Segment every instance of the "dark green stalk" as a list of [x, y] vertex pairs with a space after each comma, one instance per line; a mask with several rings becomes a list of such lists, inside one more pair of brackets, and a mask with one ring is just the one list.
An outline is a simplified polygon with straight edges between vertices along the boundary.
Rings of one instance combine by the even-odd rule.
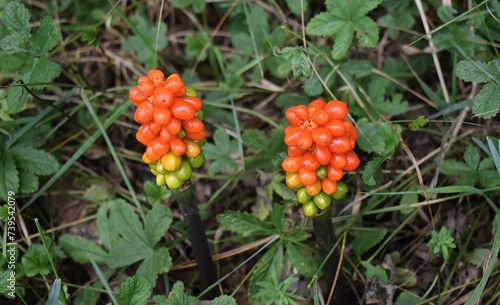
[[[334, 233], [331, 217], [331, 209], [326, 209], [323, 213], [313, 218], [313, 227], [317, 246], [319, 247], [320, 253], [326, 261], [323, 267], [325, 281], [329, 292], [332, 288], [339, 261], [339, 254], [337, 250], [333, 250], [333, 252], [328, 258], [328, 255], [331, 251], [335, 243], [336, 237]], [[342, 304], [347, 304], [347, 296], [345, 282], [343, 281], [342, 274], [340, 274], [338, 280], [334, 289], [333, 296], [330, 303], [325, 305]]]
[[[188, 180], [179, 190], [172, 191], [175, 198], [179, 204], [186, 226], [188, 235], [198, 268], [200, 276], [203, 291], [218, 281], [217, 279], [214, 265], [206, 236], [201, 221], [199, 211], [194, 199], [191, 183]], [[208, 299], [213, 299], [220, 295], [216, 285], [204, 295]]]

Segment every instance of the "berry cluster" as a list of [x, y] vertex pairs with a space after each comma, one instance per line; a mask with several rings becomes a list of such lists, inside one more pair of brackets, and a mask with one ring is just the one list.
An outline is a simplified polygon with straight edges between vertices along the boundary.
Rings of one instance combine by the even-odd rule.
[[357, 131], [351, 122], [345, 119], [348, 113], [348, 108], [345, 102], [334, 100], [327, 102], [321, 99], [315, 99], [308, 106], [302, 105], [290, 107], [285, 114], [291, 125], [286, 127], [284, 140], [288, 147], [288, 156], [282, 163], [282, 167], [287, 173], [286, 182], [289, 187], [297, 190], [297, 201], [303, 205], [303, 209], [306, 216], [313, 217], [321, 210], [328, 208], [331, 203], [331, 199], [341, 199], [346, 193], [345, 184], [337, 183], [343, 176], [345, 171], [353, 171], [359, 166], [360, 160], [352, 150], [355, 146], [357, 135]]
[[200, 147], [205, 143], [206, 133], [203, 122], [202, 101], [196, 97], [196, 92], [193, 87], [186, 86], [179, 75], [173, 74], [165, 78], [163, 72], [153, 69], [148, 72], [147, 76], [138, 77], [138, 86], [130, 89], [129, 94], [130, 101], [137, 107], [134, 116], [135, 121], [142, 124], [136, 134], [136, 139], [147, 147], [142, 159], [151, 166], [151, 171], [156, 177], [156, 181], [159, 186], [166, 185], [171, 189], [178, 189], [187, 180], [191, 177], [192, 168], [200, 168], [206, 159]]

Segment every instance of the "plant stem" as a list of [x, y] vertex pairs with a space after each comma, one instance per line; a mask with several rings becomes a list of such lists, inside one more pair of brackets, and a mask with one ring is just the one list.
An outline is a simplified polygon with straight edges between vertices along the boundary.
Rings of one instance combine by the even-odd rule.
[[331, 219], [331, 209], [326, 209], [323, 213], [313, 218], [313, 226], [316, 239], [316, 243], [320, 250], [320, 254], [327, 260], [325, 263], [323, 268], [325, 281], [329, 290], [334, 288], [334, 292], [330, 304], [325, 305], [342, 304], [347, 304], [347, 295], [345, 287], [345, 283], [342, 279], [342, 274], [336, 284], [336, 287], [332, 287], [336, 272], [341, 272], [341, 270], [337, 270], [339, 259], [339, 254], [337, 250], [333, 250], [333, 253], [328, 257], [327, 257], [335, 243], [336, 238], [334, 234], [333, 225]]
[[[206, 236], [202, 226], [200, 214], [194, 199], [191, 183], [188, 181], [180, 188], [172, 192], [174, 197], [178, 202], [183, 215], [192, 249], [196, 260], [201, 280], [202, 287], [202, 291], [214, 284], [217, 280], [214, 265]], [[213, 299], [220, 295], [216, 285], [204, 295], [208, 299]]]

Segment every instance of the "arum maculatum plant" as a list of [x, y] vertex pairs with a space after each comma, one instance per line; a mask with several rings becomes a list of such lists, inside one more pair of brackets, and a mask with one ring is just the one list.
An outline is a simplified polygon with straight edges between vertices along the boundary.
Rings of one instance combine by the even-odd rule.
[[[297, 200], [302, 206], [305, 216], [313, 218], [313, 225], [317, 243], [323, 255], [328, 255], [332, 249], [335, 239], [331, 217], [331, 205], [333, 200], [341, 200], [346, 194], [348, 189], [346, 185], [340, 181], [346, 171], [353, 171], [361, 164], [358, 157], [353, 151], [358, 136], [357, 131], [351, 122], [346, 119], [348, 108], [346, 103], [338, 100], [325, 101], [321, 99], [315, 99], [308, 106], [300, 105], [288, 108], [285, 115], [290, 123], [284, 130], [285, 135], [284, 140], [288, 147], [288, 156], [281, 164], [286, 173], [286, 184], [291, 188], [296, 190]], [[333, 288], [335, 271], [337, 267], [339, 258], [337, 251], [332, 254], [326, 261], [323, 269], [328, 286]], [[334, 292], [329, 299], [329, 304], [344, 304], [344, 289], [339, 289], [343, 284], [339, 282]]]
[[156, 178], [156, 185], [169, 187], [181, 209], [200, 275], [203, 290], [207, 291], [204, 297], [212, 299], [219, 295], [216, 288], [206, 290], [216, 282], [215, 270], [197, 206], [194, 199], [190, 178], [192, 174], [192, 169], [200, 168], [206, 159], [201, 148], [206, 141], [206, 133], [203, 122], [202, 102], [197, 96], [196, 90], [192, 87], [186, 86], [180, 76], [174, 73], [165, 79], [164, 72], [154, 69], [148, 72], [147, 76], [138, 77], [138, 86], [130, 89], [129, 94], [130, 101], [137, 107], [134, 116], [134, 120], [141, 124], [136, 134], [136, 139], [147, 147], [141, 159], [150, 166], [151, 172]]

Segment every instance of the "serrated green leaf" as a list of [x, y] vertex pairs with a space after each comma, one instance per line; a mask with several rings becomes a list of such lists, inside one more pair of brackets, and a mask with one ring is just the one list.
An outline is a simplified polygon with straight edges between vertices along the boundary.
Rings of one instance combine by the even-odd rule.
[[480, 160], [479, 152], [478, 152], [477, 148], [468, 145], [464, 153], [464, 160], [471, 170], [476, 171], [478, 167]]
[[18, 167], [30, 172], [36, 175], [49, 175], [54, 173], [58, 170], [60, 166], [54, 156], [47, 152], [32, 147], [26, 146], [17, 146], [12, 148], [10, 152], [15, 160]]
[[152, 205], [158, 204], [162, 202], [164, 199], [168, 199], [171, 195], [171, 192], [165, 187], [158, 187], [155, 182], [154, 184], [153, 182], [148, 180], [149, 181], [144, 182], [143, 189], [144, 187], [144, 195], [150, 203]]
[[285, 184], [279, 181], [275, 181], [273, 178], [272, 184], [272, 188], [275, 193], [285, 200], [296, 200], [296, 194]]
[[379, 38], [378, 33], [378, 29], [374, 21], [370, 17], [364, 16], [369, 12], [379, 5], [380, 0], [330, 0], [326, 2], [328, 11], [318, 14], [311, 19], [306, 27], [306, 32], [311, 35], [328, 36], [333, 36], [335, 40], [334, 46], [332, 52], [332, 59], [339, 60], [344, 58], [350, 48], [352, 41], [355, 36], [361, 45], [367, 47], [375, 47]]
[[309, 35], [326, 36], [332, 36], [342, 31], [341, 30], [346, 24], [341, 20], [337, 19], [335, 15], [334, 15], [329, 12], [323, 12], [314, 16], [308, 24], [307, 23], [306, 31]]
[[21, 259], [25, 274], [29, 277], [32, 277], [39, 274], [44, 275], [48, 275], [51, 270], [49, 259], [45, 250], [44, 246], [39, 244], [32, 244], [29, 248], [27, 253]]
[[19, 177], [20, 183], [19, 192], [24, 193], [29, 193], [34, 192], [38, 190], [39, 184], [39, 180], [37, 176], [33, 173], [20, 168], [19, 173]]
[[360, 231], [356, 232], [353, 244], [353, 250], [357, 257], [361, 257], [364, 253], [379, 243], [383, 239], [387, 232], [387, 229], [383, 228], [367, 231]]
[[138, 216], [134, 211], [129, 203], [124, 201], [117, 201], [116, 205], [111, 209], [110, 213], [109, 220], [112, 226], [114, 226], [125, 241], [138, 248], [144, 248], [145, 253], [148, 248], [150, 248], [147, 242], [147, 238], [141, 223]]
[[[399, 144], [399, 140], [393, 129], [388, 124], [379, 122], [370, 122], [365, 117], [357, 121], [357, 124], [359, 128], [359, 136], [356, 144], [364, 151], [369, 153], [374, 152], [380, 155], [391, 155], [395, 149]], [[393, 125], [397, 132], [400, 132], [401, 127], [396, 124]]]
[[191, 7], [194, 13], [202, 13], [204, 10], [206, 5], [205, 0], [174, 0], [173, 3], [175, 8], [187, 8]]
[[273, 55], [284, 60], [282, 63], [287, 69], [291, 69], [294, 77], [298, 79], [303, 78], [308, 79], [311, 75], [312, 69], [309, 63], [307, 55], [303, 47], [297, 47], [286, 47], [280, 50], [278, 47], [274, 47], [273, 51]]
[[256, 302], [256, 298], [254, 296], [260, 289], [258, 283], [262, 281], [268, 281], [274, 277], [280, 276], [284, 265], [284, 253], [282, 244], [278, 243], [268, 250], [256, 264], [253, 275], [251, 279], [249, 288], [250, 292], [250, 298], [251, 304], [262, 304], [262, 302]]
[[118, 230], [119, 229], [111, 224], [108, 218], [108, 214], [109, 208], [113, 207], [116, 204], [126, 204], [126, 200], [118, 199], [116, 200], [107, 202], [100, 205], [97, 211], [97, 221], [96, 219], [97, 232], [103, 244], [108, 250], [113, 248], [120, 240]]
[[361, 264], [366, 270], [366, 277], [368, 281], [374, 277], [377, 277], [380, 282], [387, 284], [389, 284], [389, 279], [386, 270], [381, 267], [382, 266], [376, 265], [378, 266], [373, 266], [370, 262], [366, 261], [362, 261]]
[[186, 54], [190, 56], [194, 57], [202, 61], [207, 58], [207, 49], [208, 51], [207, 45], [209, 41], [207, 36], [205, 32], [200, 32], [186, 37]]
[[424, 115], [420, 116], [414, 120], [409, 124], [409, 128], [414, 131], [416, 131], [423, 127], [428, 123], [428, 119], [423, 116]]
[[222, 214], [217, 215], [217, 219], [226, 229], [241, 235], [243, 236], [270, 235], [276, 233], [269, 225], [258, 218], [257, 217], [246, 212], [239, 212], [229, 211]]
[[47, 16], [42, 18], [36, 32], [33, 36], [31, 42], [35, 50], [37, 50], [38, 55], [41, 55], [51, 50], [59, 43], [60, 39], [60, 33], [55, 22], [51, 17]]
[[32, 69], [29, 74], [29, 84], [36, 84], [38, 85], [30, 86], [30, 88], [37, 89], [42, 89], [47, 85], [43, 84], [38, 84], [39, 83], [47, 83], [54, 78], [60, 75], [61, 71], [60, 65], [50, 60], [46, 57], [35, 58], [33, 64]]
[[10, 289], [11, 286], [10, 283], [12, 281], [11, 277], [10, 270], [8, 270], [2, 271], [4, 270], [0, 271], [0, 295], [4, 295], [4, 296], [9, 299], [13, 299], [17, 297], [16, 296], [15, 292]]
[[196, 297], [187, 295], [184, 291], [184, 284], [180, 281], [176, 281], [178, 282], [175, 282], [170, 293], [169, 292], [168, 298], [165, 303], [160, 304], [162, 305], [198, 305], [201, 303], [200, 302]]
[[[167, 39], [162, 38], [166, 36], [167, 30], [167, 26], [164, 22], [160, 22], [159, 33], [157, 24], [151, 27], [148, 24], [148, 22], [143, 16], [135, 15], [132, 20], [135, 24], [138, 32], [128, 37], [121, 43], [124, 50], [137, 52], [138, 60], [144, 63], [154, 60], [155, 56], [154, 50], [161, 51], [167, 46]], [[160, 37], [157, 45], [156, 36]]]
[[15, 33], [11, 33], [9, 34], [4, 36], [0, 41], [0, 51], [1, 49], [3, 54], [12, 55], [16, 53], [21, 53], [26, 52], [28, 51], [26, 42], [24, 40], [20, 39], [18, 35]]
[[30, 13], [28, 9], [22, 4], [18, 2], [14, 1], [10, 1], [3, 9], [3, 20], [5, 27], [13, 33], [17, 33], [22, 39], [27, 40], [31, 38], [30, 32], [31, 30], [29, 24], [30, 17]]
[[472, 107], [472, 112], [479, 117], [483, 119], [487, 119], [492, 118], [496, 116], [500, 110], [500, 86], [495, 83], [490, 82], [485, 84], [475, 98]]
[[210, 143], [206, 143], [203, 148], [204, 153], [208, 161], [209, 160], [216, 160], [211, 163], [209, 167], [208, 174], [211, 176], [219, 172], [222, 172], [226, 170], [233, 171], [237, 171], [238, 167], [237, 163], [233, 159], [231, 155], [238, 152], [238, 143], [235, 139], [230, 141], [229, 136], [225, 131], [221, 129], [217, 129], [214, 134], [214, 144]]
[[17, 169], [15, 161], [12, 156], [7, 154], [3, 153], [0, 156], [0, 168], [2, 168], [2, 171], [0, 171], [0, 196], [3, 200], [7, 200], [8, 194], [9, 191], [18, 192], [19, 186], [19, 173]]
[[210, 305], [237, 305], [236, 301], [232, 297], [225, 295], [221, 296], [220, 296], [212, 300], [209, 304]]
[[485, 83], [492, 80], [492, 74], [500, 74], [500, 71], [493, 66], [492, 65], [493, 61], [487, 64], [475, 61], [464, 60], [457, 63], [456, 68], [456, 76], [464, 81], [471, 82]]
[[251, 149], [256, 152], [267, 149], [269, 145], [268, 140], [269, 142], [269, 140], [266, 134], [263, 130], [251, 129], [246, 131], [245, 131], [242, 136], [244, 144]]
[[69, 255], [75, 262], [82, 264], [88, 264], [92, 261], [98, 264], [106, 263], [108, 258], [108, 254], [99, 246], [94, 242], [85, 238], [69, 234], [63, 234], [59, 239], [58, 243], [61, 247], [63, 251]]
[[82, 41], [87, 43], [88, 46], [94, 47], [98, 47], [99, 43], [97, 39], [97, 31], [95, 27], [87, 27], [82, 33], [82, 38], [81, 36]]
[[170, 225], [172, 223], [173, 215], [170, 209], [165, 205], [157, 204], [149, 211], [146, 217], [144, 225], [144, 229], [147, 241], [150, 247], [154, 247], [159, 240], [164, 236]]
[[480, 184], [483, 188], [492, 188], [496, 187], [500, 185], [500, 176], [496, 170], [482, 170], [478, 171], [478, 176]]
[[443, 174], [448, 175], [454, 175], [469, 174], [474, 171], [470, 167], [470, 166], [463, 162], [455, 160], [456, 159], [448, 159], [443, 162], [440, 169]]
[[8, 90], [7, 99], [7, 113], [11, 114], [19, 112], [24, 106], [27, 103], [29, 95], [27, 91], [21, 86], [13, 86], [11, 85]]
[[313, 277], [318, 269], [319, 267], [319, 262], [314, 256], [312, 252], [304, 247], [296, 246], [289, 241], [286, 245], [287, 257], [297, 270], [303, 275], [307, 277]]
[[[130, 243], [122, 239], [120, 239], [118, 243], [109, 251], [109, 257], [107, 263], [109, 267], [115, 269], [133, 264], [139, 261], [144, 260], [154, 255], [154, 250], [148, 247], [143, 246], [139, 246], [135, 244]], [[126, 253], [126, 255], [123, 254]]]
[[381, 165], [387, 158], [384, 156], [379, 156], [367, 162], [364, 169], [362, 177], [363, 182], [369, 186], [374, 186], [378, 183], [375, 179], [376, 172], [377, 173], [378, 172]]
[[148, 281], [143, 277], [137, 275], [127, 279], [125, 282], [120, 285], [120, 289], [118, 293], [118, 298], [117, 300], [120, 305], [142, 305], [147, 304], [150, 295], [152, 291], [152, 287]]
[[154, 250], [151, 256], [147, 257], [140, 265], [136, 272], [138, 276], [139, 275], [145, 277], [149, 281], [151, 285], [155, 285], [157, 279], [159, 274], [165, 273], [169, 271], [172, 266], [172, 260], [167, 248], [163, 247], [159, 248]]

